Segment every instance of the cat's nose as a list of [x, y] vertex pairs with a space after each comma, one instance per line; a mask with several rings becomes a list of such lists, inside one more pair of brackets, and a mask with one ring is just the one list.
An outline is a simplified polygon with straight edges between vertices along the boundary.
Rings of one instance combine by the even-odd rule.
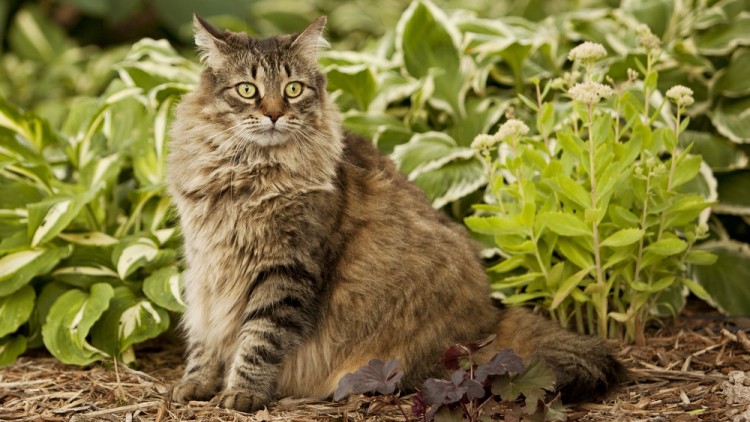
[[264, 115], [270, 118], [273, 123], [277, 123], [275, 122], [281, 117], [282, 113], [277, 111], [269, 111], [263, 114], [266, 114]]

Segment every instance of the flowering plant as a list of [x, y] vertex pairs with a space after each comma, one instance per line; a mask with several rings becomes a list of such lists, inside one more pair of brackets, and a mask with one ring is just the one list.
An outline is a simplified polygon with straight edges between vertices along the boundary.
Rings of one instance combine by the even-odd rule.
[[[702, 167], [702, 158], [679, 148], [677, 140], [686, 125], [684, 109], [693, 103], [691, 90], [677, 85], [663, 97], [655, 95], [657, 75], [653, 68], [660, 51], [647, 32], [642, 35], [642, 43], [648, 62], [640, 69], [645, 78], [639, 82], [636, 71], [628, 71], [628, 81], [616, 86], [597, 70], [598, 61], [607, 55], [603, 46], [587, 42], [570, 51], [575, 70], [582, 68], [582, 81], [575, 75], [552, 83], [573, 100], [559, 114], [544, 100], [551, 88], [539, 89], [536, 103], [524, 101], [537, 112], [536, 134], [529, 136], [530, 128], [520, 120], [508, 119], [494, 135], [479, 135], [472, 146], [485, 164], [488, 183], [484, 204], [476, 205], [477, 214], [465, 219], [466, 225], [479, 234], [491, 235], [502, 260], [489, 269], [495, 290], [510, 305], [531, 302], [542, 305], [565, 326], [574, 323], [578, 330], [606, 337], [616, 336], [642, 343], [645, 322], [651, 317], [679, 307], [673, 304], [688, 290], [705, 299], [709, 298], [701, 286], [684, 275], [688, 264], [710, 264], [714, 258], [710, 253], [692, 249], [696, 241], [706, 236], [707, 209], [713, 204], [692, 186]], [[653, 98], [661, 101], [656, 110], [648, 110]]]

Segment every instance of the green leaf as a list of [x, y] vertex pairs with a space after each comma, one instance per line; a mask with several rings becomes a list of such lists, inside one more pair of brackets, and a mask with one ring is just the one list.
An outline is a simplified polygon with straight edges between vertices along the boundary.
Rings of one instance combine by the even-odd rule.
[[148, 237], [138, 236], [124, 239], [115, 247], [112, 257], [119, 277], [123, 280], [138, 269], [157, 259], [160, 251], [156, 242]]
[[325, 70], [331, 90], [341, 90], [351, 96], [355, 101], [359, 110], [367, 111], [369, 106], [376, 94], [377, 84], [375, 77], [375, 73], [371, 66], [364, 64], [352, 64], [350, 65], [333, 65], [325, 69]]
[[560, 189], [560, 192], [568, 198], [583, 208], [592, 208], [591, 198], [591, 194], [583, 187], [581, 183], [575, 181], [570, 177], [560, 172], [555, 179], [557, 185]]
[[144, 280], [143, 289], [144, 294], [153, 302], [163, 308], [176, 312], [184, 312], [186, 306], [182, 298], [182, 291], [184, 283], [182, 275], [178, 270], [176, 266], [170, 266], [158, 270]]
[[525, 264], [525, 255], [514, 255], [502, 261], [502, 262], [487, 269], [488, 272], [492, 272], [500, 274], [508, 272], [513, 270]]
[[[716, 256], [716, 262], [712, 265], [703, 265], [692, 267], [692, 276], [704, 289], [710, 298], [710, 302], [718, 307], [724, 313], [735, 316], [750, 316], [750, 283], [746, 282], [750, 279], [750, 248], [748, 244], [730, 240], [724, 241], [710, 241], [699, 245], [700, 251], [709, 252]], [[695, 286], [685, 283], [690, 288]]]
[[676, 188], [695, 178], [698, 174], [701, 168], [702, 158], [699, 156], [692, 155], [677, 163], [673, 176], [672, 183], [672, 187]]
[[28, 232], [31, 239], [31, 246], [36, 246], [44, 244], [57, 236], [78, 215], [84, 204], [82, 197], [59, 197], [48, 199], [28, 206], [29, 215]]
[[550, 312], [551, 311], [555, 310], [571, 293], [588, 274], [591, 270], [591, 268], [585, 268], [575, 273], [562, 282], [553, 297], [552, 303], [549, 307]]
[[644, 250], [644, 252], [649, 252], [661, 256], [668, 256], [675, 255], [683, 251], [687, 248], [687, 243], [681, 239], [675, 238], [669, 238], [665, 239], [659, 240], [647, 246]]
[[639, 218], [628, 209], [616, 204], [612, 204], [608, 209], [608, 215], [617, 226], [622, 227], [627, 227], [638, 226], [640, 222]]
[[25, 352], [27, 346], [27, 342], [24, 336], [11, 336], [0, 339], [0, 368], [8, 365], [14, 362], [21, 354]]
[[617, 247], [626, 246], [634, 243], [640, 240], [645, 234], [643, 230], [631, 228], [632, 229], [623, 229], [616, 232], [604, 240], [599, 246], [613, 247]]
[[478, 190], [485, 182], [483, 165], [475, 156], [467, 159], [462, 158], [454, 159], [438, 168], [420, 173], [413, 181], [427, 196], [434, 208], [441, 208], [447, 204], [462, 198]]
[[684, 148], [692, 144], [691, 152], [702, 157], [705, 162], [709, 165], [714, 172], [721, 171], [729, 171], [739, 169], [747, 166], [748, 162], [748, 155], [736, 144], [723, 137], [713, 133], [692, 131], [688, 130], [680, 136], [680, 145]]
[[110, 300], [114, 295], [114, 289], [107, 283], [100, 283], [93, 286], [89, 293], [76, 289], [70, 290], [60, 296], [51, 307], [42, 330], [45, 347], [56, 357], [61, 361], [68, 364], [86, 365], [106, 356], [102, 351], [93, 347], [87, 342], [86, 338], [91, 328], [109, 306]]
[[500, 216], [471, 216], [464, 219], [464, 223], [473, 231], [484, 234], [497, 235], [502, 235], [513, 234], [522, 235], [526, 233], [525, 229], [512, 219]]
[[746, 97], [738, 100], [732, 100], [724, 98], [720, 99], [714, 108], [708, 112], [712, 122], [720, 134], [737, 143], [746, 143], [750, 142], [750, 97]]
[[17, 12], [14, 20], [9, 27], [8, 41], [13, 51], [20, 56], [37, 62], [48, 63], [52, 62], [67, 50], [67, 41], [64, 33], [58, 25], [48, 19], [42, 11], [36, 6], [28, 5]]
[[724, 96], [735, 98], [740, 98], [750, 95], [750, 78], [747, 78], [747, 69], [750, 68], [750, 48], [739, 48], [733, 52], [730, 62], [717, 76], [715, 88]]
[[119, 356], [132, 345], [157, 336], [166, 330], [170, 323], [169, 314], [163, 309], [155, 305], [145, 298], [136, 295], [126, 287], [117, 287], [108, 310], [92, 329], [92, 343], [97, 347], [114, 356]]
[[414, 135], [408, 143], [395, 147], [392, 157], [398, 165], [399, 169], [413, 179], [422, 173], [441, 166], [453, 159], [460, 158], [468, 158], [473, 157], [474, 151], [467, 148], [458, 148], [454, 139], [445, 134], [437, 132], [428, 132]]
[[27, 322], [32, 313], [36, 296], [34, 290], [31, 286], [26, 285], [11, 295], [0, 297], [0, 338], [13, 333], [23, 324]]
[[750, 195], [747, 194], [747, 186], [750, 185], [750, 171], [744, 170], [742, 171], [735, 171], [723, 174], [717, 174], [719, 203], [712, 208], [714, 212], [723, 214], [740, 215], [750, 215]]
[[699, 52], [704, 55], [712, 56], [727, 55], [737, 47], [750, 45], [750, 16], [747, 14], [742, 14], [733, 19], [731, 23], [722, 25], [717, 25], [705, 31], [699, 32], [695, 37], [695, 44]]
[[465, 116], [464, 98], [469, 86], [464, 77], [459, 49], [460, 41], [460, 32], [445, 14], [429, 0], [418, 0], [411, 3], [399, 20], [396, 31], [396, 46], [403, 58], [404, 65], [409, 74], [417, 78], [433, 77], [435, 81], [435, 95], [428, 100], [436, 107], [450, 111], [456, 116]]
[[588, 268], [594, 265], [592, 254], [587, 251], [571, 239], [561, 238], [558, 241], [560, 252], [569, 260], [580, 268]]
[[547, 212], [539, 215], [538, 218], [542, 220], [549, 229], [562, 236], [592, 236], [591, 228], [587, 226], [584, 222], [574, 215], [563, 212]]
[[71, 246], [59, 248], [37, 248], [24, 250], [3, 256], [0, 260], [0, 296], [6, 296], [16, 291], [27, 283], [35, 276], [48, 273], [51, 269], [55, 267], [60, 260], [70, 255], [72, 248]]
[[707, 251], [694, 249], [688, 252], [685, 259], [686, 263], [696, 265], [712, 265], [716, 263], [718, 259], [717, 255]]

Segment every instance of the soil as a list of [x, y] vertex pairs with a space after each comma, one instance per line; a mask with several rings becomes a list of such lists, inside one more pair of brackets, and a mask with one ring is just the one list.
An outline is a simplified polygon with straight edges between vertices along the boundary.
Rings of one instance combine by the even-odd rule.
[[[411, 415], [411, 395], [398, 399], [399, 406], [381, 397], [352, 396], [339, 403], [304, 400], [283, 399], [254, 414], [248, 414], [216, 408], [211, 402], [191, 402], [186, 405], [169, 402], [169, 393], [183, 371], [182, 350], [178, 341], [161, 339], [147, 344], [138, 350], [138, 370], [106, 362], [84, 368], [65, 365], [42, 352], [32, 352], [18, 359], [16, 363], [0, 370], [0, 421], [231, 421], [403, 421], [405, 415]], [[713, 421], [750, 422], [750, 318], [725, 318], [708, 308], [693, 303], [678, 319], [666, 321], [664, 326], [649, 330], [645, 347], [617, 344], [618, 356], [631, 372], [631, 379], [606, 401], [572, 406], [567, 409], [568, 420], [585, 422], [602, 421]], [[486, 406], [488, 416], [493, 419], [513, 420], [502, 406]]]

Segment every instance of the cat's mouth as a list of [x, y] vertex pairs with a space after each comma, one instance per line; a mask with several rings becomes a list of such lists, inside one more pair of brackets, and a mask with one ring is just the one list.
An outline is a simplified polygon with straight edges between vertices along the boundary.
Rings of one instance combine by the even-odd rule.
[[255, 134], [255, 143], [264, 146], [275, 146], [284, 144], [290, 140], [290, 136], [287, 131], [280, 128], [274, 125], [274, 126], [268, 128]]

